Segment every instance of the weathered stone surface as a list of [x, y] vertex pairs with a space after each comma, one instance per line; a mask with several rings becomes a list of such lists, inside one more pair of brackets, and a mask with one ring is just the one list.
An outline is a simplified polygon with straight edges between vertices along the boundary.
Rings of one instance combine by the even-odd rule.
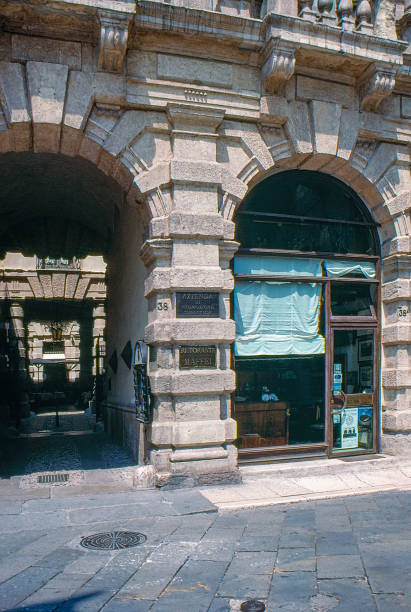
[[170, 80], [189, 82], [228, 87], [232, 86], [233, 79], [232, 66], [231, 64], [206, 60], [183, 57], [177, 57], [173, 55], [159, 54], [157, 61], [157, 73], [159, 78], [163, 78]]
[[70, 70], [81, 70], [81, 44], [77, 42], [66, 41], [62, 40], [50, 41], [49, 39], [31, 36], [12, 35], [11, 39], [12, 43], [12, 60], [33, 61], [67, 65]]
[[[29, 151], [73, 157], [71, 162], [98, 167], [119, 190], [108, 224], [115, 237], [110, 250], [107, 359], [143, 337], [152, 345], [151, 386], [155, 399], [153, 434], [159, 445], [154, 463], [164, 474], [191, 479], [190, 473], [235, 472], [236, 451], [228, 443], [236, 437], [235, 423], [230, 418], [230, 394], [235, 388], [235, 377], [230, 368], [230, 347], [236, 328], [230, 317], [230, 295], [235, 285], [229, 262], [236, 251], [234, 213], [250, 189], [274, 172], [296, 168], [327, 173], [342, 180], [363, 199], [378, 227], [383, 247], [383, 402], [387, 448], [401, 448], [400, 436], [409, 431], [409, 346], [411, 337], [407, 318], [398, 319], [398, 307], [404, 312], [410, 305], [410, 278], [409, 199], [411, 188], [408, 126], [411, 112], [406, 44], [396, 39], [395, 23], [409, 7], [387, 0], [377, 3], [370, 24], [364, 16], [364, 6], [358, 6], [357, 25], [350, 7], [328, 14], [326, 3], [268, 0], [260, 3], [232, 0], [175, 0], [171, 3], [77, 2], [68, 1], [51, 7], [41, 3], [0, 3], [2, 61], [0, 65], [0, 152]], [[17, 298], [96, 300], [105, 294], [100, 280], [89, 274], [31, 271], [28, 280], [20, 268], [11, 282], [1, 284], [1, 295]], [[143, 427], [135, 423], [133, 372], [121, 361], [116, 373], [110, 368], [112, 402], [108, 410], [109, 430], [117, 432], [143, 463]], [[218, 291], [221, 319], [191, 321], [175, 319], [175, 291]], [[214, 343], [218, 349], [215, 371], [179, 371], [178, 343]], [[104, 327], [104, 315], [96, 312], [92, 328], [94, 343]], [[88, 185], [86, 200], [100, 197], [100, 185]], [[235, 577], [223, 593], [243, 592]], [[308, 550], [296, 562], [311, 568]], [[293, 560], [284, 553], [281, 560], [290, 571]], [[405, 36], [408, 18], [406, 14], [398, 28]], [[253, 590], [267, 595], [265, 581]], [[296, 543], [287, 531], [282, 544]], [[305, 548], [310, 549], [311, 535], [306, 535]], [[22, 345], [23, 330], [19, 327], [17, 335]], [[301, 579], [305, 592], [311, 581]], [[307, 605], [306, 592], [298, 605]], [[98, 218], [89, 219], [94, 231]]]
[[335, 104], [328, 102], [324, 102], [313, 100], [311, 106], [313, 121], [314, 143], [314, 150], [319, 153], [326, 153], [334, 156], [337, 152], [341, 112], [341, 108], [340, 104]]
[[326, 102], [332, 102], [340, 105], [346, 108], [355, 108], [356, 104], [356, 100], [354, 88], [346, 85], [318, 81], [308, 77], [298, 76], [297, 79], [297, 98], [305, 100], [316, 100]]

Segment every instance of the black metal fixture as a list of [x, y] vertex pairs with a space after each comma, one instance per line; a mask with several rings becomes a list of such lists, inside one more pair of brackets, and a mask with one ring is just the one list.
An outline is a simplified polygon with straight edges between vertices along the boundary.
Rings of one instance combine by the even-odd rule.
[[243, 602], [240, 607], [241, 612], [264, 612], [266, 608], [264, 603], [260, 601], [256, 600], [249, 600], [244, 602]]
[[82, 538], [80, 543], [82, 547], [94, 550], [118, 550], [136, 546], [145, 542], [147, 538], [144, 534], [138, 532], [126, 531], [115, 531], [111, 532], [101, 533], [88, 536]]

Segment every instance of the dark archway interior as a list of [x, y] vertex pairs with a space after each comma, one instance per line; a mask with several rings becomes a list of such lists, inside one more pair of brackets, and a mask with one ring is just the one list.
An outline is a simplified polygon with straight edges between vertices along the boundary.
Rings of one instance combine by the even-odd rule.
[[236, 215], [237, 227], [237, 237], [243, 248], [259, 248], [338, 253], [353, 253], [373, 255], [379, 253], [379, 243], [374, 223], [366, 206], [354, 191], [340, 180], [324, 173], [305, 170], [290, 170], [268, 177], [251, 190], [242, 203]]
[[122, 196], [121, 188], [93, 164], [82, 158], [42, 153], [8, 153], [0, 156], [0, 258], [6, 251], [21, 252], [25, 255], [58, 258], [83, 257], [89, 254], [105, 254], [109, 248]]
[[[44, 299], [9, 293], [9, 284], [27, 282], [35, 270], [8, 268], [1, 271], [6, 280], [0, 302], [0, 390], [4, 391], [3, 401], [17, 421], [21, 415], [27, 415], [28, 400], [33, 387], [29, 374], [30, 363], [34, 360], [29, 356], [28, 339], [28, 326], [32, 321], [42, 323], [75, 321], [79, 327], [79, 349], [76, 358], [80, 366], [78, 378], [66, 386], [78, 393], [90, 389], [93, 383], [93, 299], [79, 291], [80, 297], [72, 290], [70, 299], [64, 299], [63, 295], [70, 294], [67, 283], [69, 276], [74, 287], [78, 283], [87, 283], [87, 275], [95, 273], [102, 279], [101, 264], [86, 262], [84, 266], [77, 261], [89, 255], [106, 257], [110, 250], [123, 198], [122, 188], [90, 162], [82, 158], [52, 154], [27, 152], [0, 154], [0, 260], [8, 253], [19, 253], [27, 257], [37, 257], [37, 287], [45, 277], [51, 287], [55, 277], [62, 279], [63, 289], [59, 300], [51, 290], [48, 295], [43, 285]], [[74, 358], [70, 356], [66, 340], [64, 360], [59, 364], [49, 364], [47, 356], [37, 357], [45, 362], [44, 368], [55, 371], [59, 368], [68, 371]], [[16, 301], [24, 315], [24, 338], [18, 329], [19, 321], [12, 313]], [[104, 302], [104, 290], [99, 290], [99, 303]], [[41, 340], [41, 332], [34, 332]]]

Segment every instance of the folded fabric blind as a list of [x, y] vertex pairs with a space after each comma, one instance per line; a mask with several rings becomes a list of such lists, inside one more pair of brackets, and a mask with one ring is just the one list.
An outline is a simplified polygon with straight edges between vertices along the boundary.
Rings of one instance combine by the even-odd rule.
[[325, 260], [324, 263], [325, 270], [328, 277], [340, 277], [355, 272], [361, 272], [365, 278], [376, 278], [376, 268], [375, 263], [369, 262], [334, 260]]
[[239, 256], [234, 258], [234, 274], [250, 274], [257, 275], [274, 274], [280, 276], [322, 276], [322, 271], [321, 260], [317, 259], [303, 258], [282, 258], [262, 256], [261, 257], [251, 256]]
[[[237, 333], [234, 349], [236, 356], [279, 355], [304, 355], [321, 354], [325, 352], [325, 342], [319, 331], [319, 324], [321, 297], [321, 283], [280, 282], [252, 280], [254, 281], [237, 281], [234, 293], [234, 309]], [[276, 273], [281, 270], [284, 275], [305, 276], [321, 276], [321, 262], [317, 260], [294, 259], [282, 260], [271, 258], [241, 258], [235, 260], [235, 272], [253, 274]], [[253, 259], [260, 260], [260, 265]]]

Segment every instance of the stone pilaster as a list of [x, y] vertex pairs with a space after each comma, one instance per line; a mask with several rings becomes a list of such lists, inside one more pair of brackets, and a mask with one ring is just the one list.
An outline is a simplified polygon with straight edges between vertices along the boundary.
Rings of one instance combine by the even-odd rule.
[[[223, 113], [219, 110], [183, 105], [169, 105], [168, 112], [172, 126], [172, 141], [173, 159], [171, 163], [172, 197], [172, 209], [168, 217], [154, 219], [151, 223], [151, 238], [142, 248], [142, 258], [148, 269], [146, 284], [146, 296], [149, 300], [149, 320], [146, 330], [146, 341], [151, 347], [150, 375], [151, 389], [155, 399], [153, 422], [147, 434], [151, 444], [150, 459], [159, 476], [159, 485], [182, 479], [194, 482], [211, 482], [220, 479], [237, 479], [236, 450], [232, 443], [236, 436], [236, 424], [230, 415], [230, 394], [235, 387], [234, 373], [230, 368], [230, 345], [235, 335], [234, 323], [230, 320], [229, 295], [233, 288], [232, 273], [222, 261], [232, 256], [234, 249], [229, 250], [224, 242], [233, 238], [233, 224], [223, 219], [218, 211], [220, 172], [216, 159], [217, 129], [223, 118]], [[177, 291], [217, 291], [219, 298], [219, 318], [176, 318], [176, 295]], [[216, 368], [180, 369], [181, 346], [216, 346]]]
[[402, 454], [411, 452], [411, 356], [411, 298], [410, 277], [411, 263], [410, 240], [408, 236], [400, 236], [392, 241], [389, 255], [383, 261], [384, 279], [382, 294], [384, 321], [382, 337], [383, 347], [382, 388], [383, 395], [382, 400], [383, 411], [382, 418], [383, 435], [382, 440], [382, 450], [387, 453]]
[[12, 302], [10, 305], [11, 334], [15, 344], [17, 362], [17, 368], [21, 373], [26, 371], [25, 365], [26, 354], [25, 341], [24, 316], [24, 308], [22, 302]]
[[[106, 321], [105, 305], [104, 302], [96, 302], [93, 306], [92, 314], [93, 322], [93, 355], [94, 359], [93, 370], [93, 375], [95, 375], [102, 372], [103, 356], [105, 352], [105, 346], [104, 333]], [[98, 353], [100, 354], [99, 362], [99, 366], [97, 365]]]
[[29, 406], [28, 397], [25, 388], [25, 383], [27, 375], [26, 362], [26, 349], [25, 336], [24, 313], [24, 308], [23, 303], [19, 301], [15, 301], [10, 303], [10, 332], [11, 342], [13, 346], [12, 363], [12, 367], [17, 375], [15, 379], [19, 381], [20, 388], [19, 392], [20, 400], [20, 416], [24, 417], [29, 415]]

